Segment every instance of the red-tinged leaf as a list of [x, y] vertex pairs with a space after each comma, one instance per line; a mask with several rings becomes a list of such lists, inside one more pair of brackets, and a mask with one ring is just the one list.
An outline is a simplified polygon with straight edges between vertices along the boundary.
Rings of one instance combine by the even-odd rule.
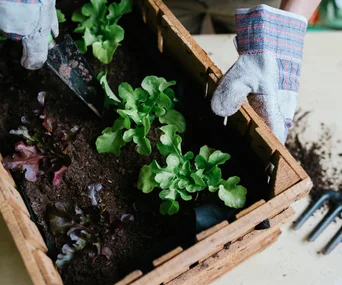
[[38, 153], [35, 146], [29, 146], [22, 142], [18, 142], [15, 146], [16, 153], [11, 157], [6, 157], [3, 163], [5, 168], [10, 169], [14, 171], [21, 171], [21, 172], [25, 171], [25, 176], [26, 180], [33, 182], [37, 181], [38, 177], [40, 173], [39, 166], [40, 161], [44, 158], [44, 155]]
[[59, 185], [65, 172], [66, 172], [68, 168], [66, 166], [62, 166], [60, 169], [54, 172], [53, 183], [54, 186]]
[[54, 131], [56, 126], [56, 122], [55, 118], [51, 115], [46, 113], [46, 110], [44, 110], [44, 120], [42, 125], [43, 125], [46, 130], [50, 133]]
[[83, 250], [86, 254], [87, 253], [89, 260], [89, 265], [93, 265], [94, 264], [96, 259], [98, 256], [97, 247], [95, 246], [88, 246], [90, 245], [86, 246]]

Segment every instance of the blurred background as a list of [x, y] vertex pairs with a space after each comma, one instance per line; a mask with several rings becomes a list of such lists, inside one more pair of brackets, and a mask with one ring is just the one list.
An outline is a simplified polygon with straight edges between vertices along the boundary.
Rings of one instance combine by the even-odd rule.
[[[278, 8], [280, 4], [281, 0], [266, 0], [262, 1], [252, 0], [233, 0], [229, 1], [223, 0], [163, 0], [191, 34], [221, 34], [234, 33], [235, 24], [234, 23], [234, 12], [236, 8], [245, 8], [252, 7], [259, 4], [266, 4]], [[323, 0], [321, 4], [310, 20], [309, 25], [309, 31], [320, 30], [342, 29], [342, 0]]]

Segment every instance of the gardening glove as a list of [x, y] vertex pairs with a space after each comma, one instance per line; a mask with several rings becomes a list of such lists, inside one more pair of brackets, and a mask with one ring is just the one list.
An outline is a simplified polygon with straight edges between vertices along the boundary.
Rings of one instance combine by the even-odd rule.
[[280, 141], [285, 144], [289, 126], [291, 126], [297, 102], [299, 83], [299, 78], [302, 58], [304, 38], [307, 26], [307, 21], [305, 17], [270, 7], [266, 5], [259, 5], [250, 9], [237, 9], [235, 14], [237, 35], [236, 41], [239, 57], [237, 61], [223, 77], [214, 93], [211, 104], [214, 113], [221, 116], [231, 116], [238, 110], [247, 97], [250, 104], [262, 118]]
[[23, 50], [21, 61], [21, 63], [25, 68], [33, 70], [41, 68], [47, 59], [49, 38], [51, 31], [54, 37], [58, 37], [58, 24], [57, 15], [55, 7], [55, 0], [0, 0], [0, 28], [8, 38], [16, 40], [22, 40]]

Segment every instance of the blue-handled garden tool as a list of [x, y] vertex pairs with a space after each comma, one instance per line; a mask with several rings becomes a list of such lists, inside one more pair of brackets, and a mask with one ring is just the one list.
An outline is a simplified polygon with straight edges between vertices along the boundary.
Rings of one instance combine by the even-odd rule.
[[[330, 201], [334, 206], [308, 236], [308, 241], [315, 241], [318, 237], [335, 219], [342, 211], [342, 192], [332, 190], [328, 190], [323, 193], [319, 200], [318, 200], [307, 208], [300, 218], [295, 222], [294, 229], [297, 230], [305, 223], [314, 212], [322, 206], [324, 202]], [[342, 226], [339, 231], [335, 235], [329, 242], [323, 250], [323, 254], [326, 255], [330, 253], [336, 246], [342, 242]]]

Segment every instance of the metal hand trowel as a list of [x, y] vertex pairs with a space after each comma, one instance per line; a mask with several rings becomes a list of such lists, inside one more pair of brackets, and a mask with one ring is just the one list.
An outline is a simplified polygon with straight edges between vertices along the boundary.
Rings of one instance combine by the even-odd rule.
[[85, 59], [70, 36], [71, 35], [65, 35], [64, 40], [57, 45], [51, 36], [49, 47], [48, 58], [46, 63], [71, 90], [97, 115], [101, 117], [103, 112], [104, 98], [104, 90]]

